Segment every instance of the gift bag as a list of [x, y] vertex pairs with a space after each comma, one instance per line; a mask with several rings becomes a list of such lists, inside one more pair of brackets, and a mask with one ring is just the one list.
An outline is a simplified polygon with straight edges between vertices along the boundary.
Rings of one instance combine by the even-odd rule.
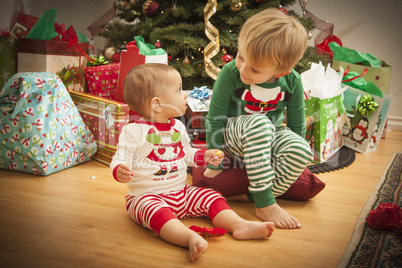
[[2, 88], [7, 81], [16, 73], [17, 69], [17, 65], [16, 44], [16, 40], [14, 37], [10, 36], [0, 36], [0, 74], [1, 72], [0, 81], [0, 88]]
[[106, 98], [112, 100], [116, 100], [116, 92], [119, 73], [119, 63], [111, 64], [90, 67], [86, 67], [84, 71], [86, 79], [88, 93], [97, 96]]
[[337, 70], [341, 67], [350, 71], [359, 73], [360, 74], [364, 74], [364, 78], [367, 82], [372, 81], [382, 92], [389, 92], [389, 87], [391, 75], [391, 67], [371, 54], [367, 53], [361, 53], [355, 50], [339, 46], [337, 43], [331, 42], [329, 45], [334, 54], [333, 60], [332, 67]]
[[86, 52], [88, 48], [85, 36], [75, 31], [73, 25], [66, 29], [63, 24], [59, 26], [55, 21], [57, 10], [51, 9], [45, 11], [41, 18], [35, 24], [29, 32], [26, 38], [22, 38], [18, 39], [17, 46], [18, 72], [51, 72], [58, 75], [65, 85], [68, 90], [85, 91], [85, 82], [84, 69], [89, 58]]
[[93, 136], [84, 123], [60, 78], [49, 72], [43, 73], [17, 73], [6, 83], [0, 92], [0, 168], [42, 175], [48, 175], [66, 168], [88, 161], [95, 153], [97, 148]]
[[311, 69], [301, 74], [304, 90], [307, 91], [305, 102], [305, 110], [306, 122], [309, 122], [310, 126], [305, 138], [309, 144], [314, 155], [313, 163], [323, 163], [342, 147], [342, 127], [346, 122], [347, 118], [343, 103], [343, 97], [342, 93], [347, 89], [341, 86], [341, 82], [343, 73], [339, 74], [328, 65], [326, 70], [320, 61], [320, 64], [312, 64]]
[[127, 50], [122, 50], [120, 58], [120, 63], [119, 76], [117, 88], [116, 100], [121, 102], [125, 102], [124, 100], [123, 89], [124, 81], [128, 73], [133, 67], [146, 63], [159, 63], [168, 64], [168, 59], [167, 54], [164, 49], [159, 48], [155, 49], [155, 46], [150, 44], [145, 43], [142, 37], [136, 36], [134, 41], [127, 44]]
[[[350, 126], [343, 126], [344, 145], [357, 151], [363, 153], [365, 153], [376, 150], [381, 139], [381, 134], [384, 129], [387, 117], [392, 101], [392, 96], [379, 90], [379, 89], [372, 81], [365, 82], [363, 77], [359, 77], [359, 78], [348, 81], [348, 88], [344, 94], [344, 103], [350, 122]], [[346, 78], [355, 76], [357, 73], [353, 73], [353, 72], [344, 77]]]

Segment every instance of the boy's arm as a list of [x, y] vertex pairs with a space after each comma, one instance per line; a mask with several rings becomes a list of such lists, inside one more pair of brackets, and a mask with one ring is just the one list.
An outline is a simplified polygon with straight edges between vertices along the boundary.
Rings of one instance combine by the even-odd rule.
[[287, 125], [291, 130], [299, 135], [305, 139], [306, 126], [305, 119], [305, 111], [304, 94], [304, 90], [301, 81], [302, 80], [297, 78], [293, 80], [293, 85], [291, 85], [294, 89], [293, 95], [287, 105]]
[[222, 135], [222, 130], [228, 117], [229, 111], [229, 106], [233, 92], [236, 87], [237, 81], [240, 77], [236, 77], [229, 66], [235, 65], [230, 63], [224, 66], [220, 72], [215, 82], [213, 87], [213, 91], [207, 116], [206, 125], [206, 141], [208, 149], [222, 149], [223, 138]]

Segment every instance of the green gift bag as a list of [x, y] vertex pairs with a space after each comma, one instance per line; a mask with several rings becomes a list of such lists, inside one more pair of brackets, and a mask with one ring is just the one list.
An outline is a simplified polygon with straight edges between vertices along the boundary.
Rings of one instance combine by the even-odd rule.
[[10, 36], [1, 36], [0, 39], [0, 71], [2, 75], [0, 77], [0, 90], [4, 85], [17, 71], [17, 65], [16, 44], [16, 40], [14, 37]]
[[387, 65], [385, 62], [381, 61], [371, 54], [367, 53], [361, 53], [355, 50], [343, 47], [340, 47], [336, 42], [332, 42], [328, 45], [334, 53], [332, 68], [339, 70], [342, 66], [345, 70], [348, 69], [349, 71], [356, 72], [360, 74], [366, 73], [363, 75], [366, 82], [372, 81], [380, 90], [384, 92], [388, 92], [389, 88], [391, 73], [391, 66]]

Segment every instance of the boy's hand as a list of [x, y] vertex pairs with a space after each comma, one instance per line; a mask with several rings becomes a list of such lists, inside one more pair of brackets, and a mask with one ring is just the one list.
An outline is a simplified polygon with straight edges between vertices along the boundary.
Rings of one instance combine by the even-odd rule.
[[224, 157], [224, 153], [220, 150], [216, 149], [211, 149], [206, 151], [205, 150], [204, 158], [206, 162], [214, 166], [218, 166], [222, 161]]
[[124, 183], [131, 181], [133, 178], [133, 174], [130, 168], [125, 164], [122, 164], [118, 167], [116, 176], [117, 176], [116, 180], [119, 182]]

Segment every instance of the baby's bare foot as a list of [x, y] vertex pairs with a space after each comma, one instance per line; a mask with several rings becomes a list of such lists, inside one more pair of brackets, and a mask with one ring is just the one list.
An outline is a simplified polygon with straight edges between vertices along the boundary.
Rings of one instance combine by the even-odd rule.
[[257, 217], [264, 221], [273, 222], [275, 226], [276, 227], [286, 229], [291, 229], [300, 228], [301, 226], [300, 222], [293, 216], [288, 213], [284, 210], [276, 203], [274, 204], [266, 207], [260, 208], [256, 208], [255, 212]]
[[266, 222], [246, 221], [241, 221], [241, 222], [235, 225], [234, 228], [233, 233], [233, 237], [238, 240], [259, 239], [265, 239], [271, 237], [275, 228], [273, 223], [271, 222]]
[[197, 260], [207, 249], [208, 247], [208, 245], [207, 241], [197, 234], [197, 235], [190, 238], [189, 244], [189, 248], [190, 260], [193, 261]]
[[218, 170], [214, 170], [209, 168], [206, 168], [205, 172], [204, 170], [204, 176], [209, 178], [213, 178], [219, 174], [223, 172], [223, 170], [222, 169]]

